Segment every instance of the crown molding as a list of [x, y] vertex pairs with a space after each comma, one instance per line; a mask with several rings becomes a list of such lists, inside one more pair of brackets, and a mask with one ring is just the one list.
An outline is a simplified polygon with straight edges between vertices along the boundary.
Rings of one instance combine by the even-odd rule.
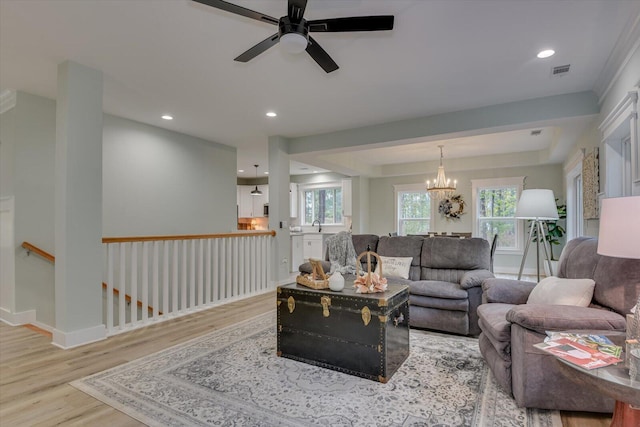
[[640, 3], [638, 3], [635, 14], [627, 23], [616, 43], [602, 71], [598, 77], [594, 86], [594, 91], [597, 95], [599, 100], [599, 105], [604, 100], [633, 55], [640, 47]]

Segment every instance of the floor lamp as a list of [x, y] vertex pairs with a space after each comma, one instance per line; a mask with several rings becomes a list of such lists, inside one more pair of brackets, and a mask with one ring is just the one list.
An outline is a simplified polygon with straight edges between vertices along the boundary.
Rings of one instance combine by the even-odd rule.
[[540, 242], [542, 242], [548, 264], [550, 274], [553, 275], [552, 267], [549, 255], [550, 251], [544, 230], [545, 222], [549, 220], [555, 220], [559, 219], [553, 191], [546, 189], [529, 189], [522, 191], [521, 195], [516, 207], [515, 217], [519, 219], [526, 219], [531, 221], [529, 234], [521, 264], [518, 276], [519, 281], [521, 278], [529, 247], [535, 235], [536, 237], [536, 256], [537, 280], [540, 281], [540, 273], [539, 250]]

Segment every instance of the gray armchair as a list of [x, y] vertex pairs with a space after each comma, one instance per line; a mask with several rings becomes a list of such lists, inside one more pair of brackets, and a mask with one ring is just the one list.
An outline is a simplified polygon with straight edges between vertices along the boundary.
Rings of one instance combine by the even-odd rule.
[[601, 330], [624, 331], [626, 327], [625, 314], [629, 312], [640, 294], [640, 260], [623, 259], [597, 255], [597, 238], [576, 238], [567, 244], [560, 258], [558, 277], [575, 279], [580, 278], [592, 278], [595, 282], [594, 295], [589, 307], [561, 305], [526, 304], [530, 293], [536, 283], [503, 279], [489, 279], [483, 282], [483, 303], [477, 309], [481, 333], [479, 339], [480, 350], [499, 384], [507, 391], [512, 393], [518, 405], [524, 407], [575, 411], [612, 412], [614, 404], [613, 400], [589, 389], [577, 387], [573, 382], [561, 373], [554, 357], [532, 346], [545, 340], [545, 331], [580, 330]]

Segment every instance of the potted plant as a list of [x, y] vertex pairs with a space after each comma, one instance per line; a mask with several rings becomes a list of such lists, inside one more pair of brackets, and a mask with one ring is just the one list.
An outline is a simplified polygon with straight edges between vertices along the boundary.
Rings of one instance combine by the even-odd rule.
[[[553, 220], [545, 221], [547, 226], [546, 241], [549, 242], [551, 262], [554, 274], [557, 274], [557, 270], [558, 260], [554, 254], [553, 247], [561, 244], [566, 231], [561, 222], [566, 219], [566, 204], [560, 204], [558, 198], [555, 199], [558, 213], [558, 220]], [[545, 273], [548, 277], [552, 273], [548, 271], [548, 263], [543, 262]], [[537, 236], [532, 239], [536, 242]]]

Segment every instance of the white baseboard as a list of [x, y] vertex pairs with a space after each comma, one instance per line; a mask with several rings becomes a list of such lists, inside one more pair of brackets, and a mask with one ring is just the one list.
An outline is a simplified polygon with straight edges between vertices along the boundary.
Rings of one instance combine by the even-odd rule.
[[[518, 275], [520, 268], [518, 267], [506, 267], [494, 266], [494, 273], [501, 274]], [[529, 276], [537, 276], [537, 270], [534, 268], [524, 268], [522, 274]], [[540, 274], [543, 278], [545, 275], [544, 271], [541, 269]]]
[[66, 332], [55, 329], [52, 332], [53, 337], [52, 344], [63, 349], [69, 349], [91, 343], [103, 340], [107, 338], [105, 325], [101, 324], [93, 327], [70, 332]]
[[29, 310], [17, 313], [13, 313], [3, 308], [0, 308], [0, 320], [12, 326], [17, 326], [27, 324], [32, 324], [36, 322], [36, 310]]

